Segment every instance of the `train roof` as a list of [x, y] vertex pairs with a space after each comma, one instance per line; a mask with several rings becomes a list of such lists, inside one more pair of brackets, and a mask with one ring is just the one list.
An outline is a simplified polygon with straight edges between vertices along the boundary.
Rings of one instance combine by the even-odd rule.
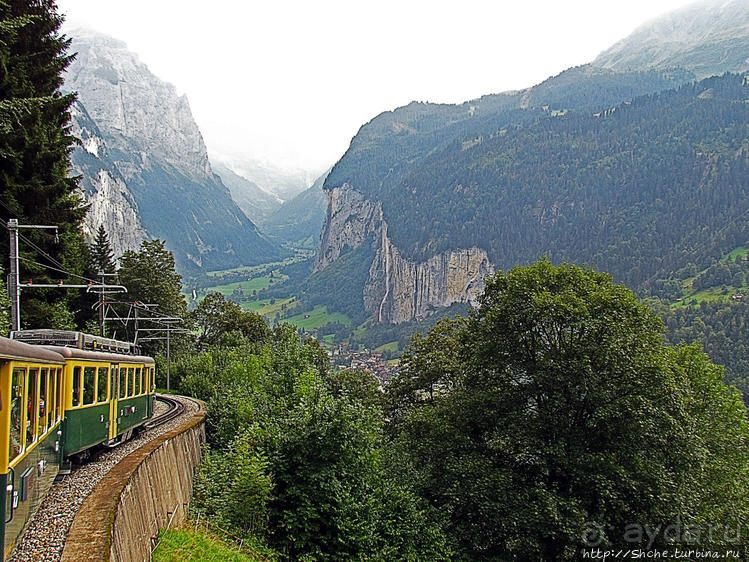
[[115, 363], [131, 363], [154, 364], [153, 358], [146, 356], [120, 354], [97, 351], [93, 351], [69, 347], [46, 345], [28, 346], [39, 349], [39, 348], [51, 351], [60, 355], [66, 359], [75, 359], [97, 361], [105, 361]]
[[64, 364], [64, 358], [62, 354], [55, 350], [28, 344], [12, 340], [4, 337], [0, 337], [0, 358], [12, 360], [30, 360], [58, 364]]
[[10, 338], [14, 340], [37, 345], [72, 347], [104, 352], [137, 355], [137, 349], [134, 343], [74, 331], [50, 329], [13, 330], [10, 334]]

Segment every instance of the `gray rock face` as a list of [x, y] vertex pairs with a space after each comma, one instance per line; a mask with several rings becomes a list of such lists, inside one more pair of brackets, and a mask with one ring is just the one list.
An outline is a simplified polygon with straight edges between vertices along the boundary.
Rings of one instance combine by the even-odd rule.
[[108, 149], [101, 133], [80, 102], [76, 102], [72, 108], [72, 135], [81, 140], [81, 146], [73, 152], [71, 160], [71, 174], [81, 176], [80, 184], [85, 199], [90, 206], [84, 224], [84, 231], [92, 239], [101, 224], [107, 231], [114, 254], [118, 256], [128, 250], [135, 250], [148, 236], [140, 221], [137, 203], [118, 170], [108, 159]]
[[434, 256], [423, 262], [406, 260], [388, 236], [388, 225], [383, 215], [381, 202], [373, 203], [348, 184], [325, 191], [328, 197], [328, 210], [322, 234], [315, 271], [320, 271], [336, 260], [348, 249], [358, 248], [374, 237], [379, 241], [363, 292], [364, 307], [377, 323], [398, 323], [422, 319], [440, 308], [444, 308], [456, 303], [469, 303], [474, 305], [484, 288], [484, 278], [494, 272], [486, 251], [477, 247], [447, 251]]
[[137, 147], [142, 164], [147, 166], [149, 161], [163, 161], [177, 168], [184, 174], [198, 181], [211, 178], [212, 173], [202, 135], [192, 116], [186, 96], [178, 96], [174, 86], [157, 78], [121, 41], [81, 29], [74, 33], [71, 48], [77, 55], [65, 74], [65, 89], [78, 92], [78, 98], [107, 139], [110, 147], [130, 151]]
[[228, 190], [211, 168], [202, 135], [193, 119], [185, 96], [178, 96], [174, 87], [153, 75], [122, 42], [89, 31], [75, 31], [71, 50], [78, 54], [65, 75], [65, 90], [78, 92], [79, 106], [74, 115], [74, 130], [83, 143], [73, 154], [74, 171], [83, 175], [82, 185], [91, 209], [86, 225], [93, 231], [103, 223], [116, 252], [135, 247], [145, 238], [162, 238], [174, 255], [178, 270], [188, 274], [199, 269], [220, 270], [279, 259], [281, 251], [262, 236], [231, 198]]
[[629, 36], [602, 53], [594, 60], [594, 65], [617, 70], [681, 67], [693, 71], [698, 79], [727, 72], [740, 72], [749, 69], [749, 0], [705, 0], [685, 7], [642, 25]]
[[370, 270], [369, 279], [364, 289], [364, 307], [378, 323], [398, 323], [423, 319], [436, 310], [458, 303], [466, 303], [476, 306], [485, 286], [484, 279], [494, 271], [485, 250], [476, 247], [445, 252], [436, 255], [423, 262], [417, 263], [404, 259], [397, 248], [392, 244], [387, 235], [387, 224], [383, 222], [381, 233], [381, 242]]
[[314, 271], [320, 271], [339, 258], [342, 252], [347, 248], [359, 248], [371, 234], [379, 230], [382, 220], [382, 206], [380, 202], [374, 203], [364, 198], [362, 194], [347, 183], [341, 186], [327, 191], [328, 205], [326, 219], [321, 234], [319, 250]]

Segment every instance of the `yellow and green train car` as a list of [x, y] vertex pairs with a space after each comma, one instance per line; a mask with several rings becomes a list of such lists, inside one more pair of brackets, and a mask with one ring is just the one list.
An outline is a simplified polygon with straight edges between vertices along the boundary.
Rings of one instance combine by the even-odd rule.
[[148, 357], [60, 346], [33, 345], [0, 337], [0, 483], [5, 491], [0, 494], [0, 538], [3, 542], [2, 559], [7, 558], [19, 536], [45, 497], [66, 458], [97, 445], [114, 445], [129, 437], [134, 429], [148, 421], [153, 415], [154, 361]]
[[150, 357], [133, 356], [55, 346], [43, 346], [48, 350], [58, 353], [65, 358], [64, 377], [64, 414], [62, 442], [63, 456], [67, 457], [99, 444], [113, 445], [130, 437], [132, 430], [151, 419], [153, 411], [153, 399], [154, 363]]

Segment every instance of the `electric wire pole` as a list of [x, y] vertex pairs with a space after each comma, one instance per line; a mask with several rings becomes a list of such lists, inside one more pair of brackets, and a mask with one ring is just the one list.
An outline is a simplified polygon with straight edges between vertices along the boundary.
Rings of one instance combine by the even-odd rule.
[[48, 284], [20, 283], [18, 232], [19, 228], [54, 230], [56, 238], [58, 226], [38, 225], [19, 225], [17, 219], [9, 219], [7, 225], [10, 241], [10, 273], [8, 279], [8, 295], [11, 302], [11, 331], [20, 331], [20, 297], [22, 288], [84, 288], [88, 290], [99, 289], [101, 301], [105, 290], [109, 292], [127, 292], [126, 287], [119, 285], [104, 285], [103, 281], [99, 286], [92, 282], [88, 284], [66, 284], [61, 281], [55, 284]]

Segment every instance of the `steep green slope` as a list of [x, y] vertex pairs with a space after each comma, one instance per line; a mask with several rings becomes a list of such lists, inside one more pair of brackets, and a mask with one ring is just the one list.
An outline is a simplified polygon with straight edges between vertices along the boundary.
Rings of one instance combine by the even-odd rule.
[[322, 187], [329, 172], [329, 169], [309, 188], [288, 201], [284, 202], [277, 210], [270, 215], [262, 226], [264, 232], [278, 242], [311, 249], [315, 249], [324, 220], [327, 202]]
[[691, 74], [680, 72], [615, 72], [586, 65], [568, 70], [528, 90], [487, 96], [457, 105], [422, 103], [414, 102], [404, 107], [381, 114], [362, 127], [341, 159], [334, 167], [325, 182], [326, 190], [348, 183], [372, 198], [383, 197], [406, 178], [425, 157], [455, 142], [470, 144], [476, 140], [493, 134], [509, 125], [529, 124], [551, 112], [578, 109], [599, 111], [640, 95], [675, 87], [691, 79]]
[[687, 261], [698, 263], [723, 244], [733, 248], [746, 234], [746, 222], [739, 219], [749, 206], [749, 145], [749, 89], [742, 77], [731, 75], [642, 98], [598, 115], [574, 112], [558, 117], [544, 116], [531, 125], [508, 127], [469, 147], [457, 140], [423, 160], [382, 199], [391, 239], [410, 259], [421, 259], [447, 249], [476, 246], [487, 248], [493, 263], [502, 269], [547, 253], [554, 259], [592, 263], [615, 274], [619, 279], [637, 288], [658, 273], [680, 267]]
[[[563, 112], [549, 108], [504, 110], [479, 120], [483, 105], [441, 106], [414, 104], [380, 116], [364, 127], [325, 182], [328, 189], [348, 183], [372, 201], [381, 201], [391, 240], [408, 259], [421, 260], [444, 250], [477, 246], [486, 249], [496, 267], [506, 268], [547, 254], [554, 259], [590, 263], [614, 273], [617, 278], [638, 289], [690, 262], [706, 268], [711, 259], [746, 241], [747, 221], [740, 218], [747, 209], [749, 89], [742, 76], [726, 75], [658, 94], [645, 96], [594, 113], [587, 109]], [[512, 96], [490, 97], [492, 103], [509, 107]], [[600, 75], [593, 74], [592, 82], [599, 84]]]

